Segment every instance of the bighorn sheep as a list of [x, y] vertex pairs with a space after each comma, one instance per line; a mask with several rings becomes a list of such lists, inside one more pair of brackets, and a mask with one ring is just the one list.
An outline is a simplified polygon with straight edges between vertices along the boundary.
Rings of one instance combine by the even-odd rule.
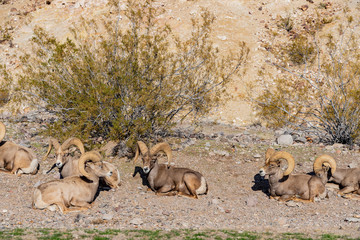
[[[82, 142], [79, 138], [71, 137], [64, 142], [61, 146], [57, 140], [53, 138], [50, 138], [49, 143], [49, 147], [47, 152], [43, 159], [44, 160], [46, 159], [51, 151], [53, 146], [54, 146], [56, 153], [56, 162], [51, 168], [48, 172], [49, 172], [54, 168], [58, 166], [61, 178], [73, 176], [80, 176], [80, 172], [78, 167], [78, 163], [79, 159], [74, 159], [70, 160], [69, 158], [64, 158], [65, 153], [70, 147], [70, 146], [74, 145], [80, 150], [81, 154], [84, 154], [85, 150]], [[103, 161], [105, 168], [114, 173], [112, 176], [104, 178], [105, 183], [112, 188], [117, 188], [120, 184], [120, 174], [117, 168], [113, 164]]]
[[72, 176], [77, 175], [79, 175], [78, 165], [77, 162], [73, 163], [74, 162], [68, 159], [70, 158], [65, 158], [64, 156], [66, 152], [70, 147], [70, 146], [74, 145], [80, 150], [81, 154], [84, 154], [85, 152], [84, 146], [80, 139], [75, 137], [70, 137], [72, 138], [68, 138], [61, 146], [59, 143], [55, 138], [50, 138], [49, 141], [49, 147], [47, 152], [43, 159], [43, 161], [47, 158], [50, 153], [52, 149], [52, 147], [54, 147], [56, 152], [56, 161], [49, 171], [47, 172], [49, 172], [54, 168], [56, 167], [60, 169], [60, 173], [62, 177]]
[[[281, 201], [286, 201], [291, 200], [305, 202], [314, 202], [314, 197], [325, 197], [326, 193], [325, 185], [324, 184], [319, 177], [304, 174], [300, 175], [290, 175], [294, 168], [295, 164], [294, 159], [292, 155], [286, 152], [282, 151], [277, 152], [272, 149], [268, 149], [266, 155], [265, 165], [260, 169], [259, 174], [262, 176], [268, 175], [269, 177], [270, 192], [271, 198], [277, 198]], [[280, 159], [284, 159], [287, 161], [288, 165], [287, 169], [284, 172], [281, 166]]]
[[[356, 168], [340, 169], [336, 167], [336, 162], [334, 158], [328, 155], [320, 155], [315, 161], [313, 166], [315, 174], [321, 178], [322, 178], [325, 183], [329, 181], [340, 185], [339, 195], [344, 195], [350, 193], [356, 193], [360, 195], [360, 168]], [[348, 198], [356, 198], [349, 195]]]
[[[197, 199], [199, 194], [207, 194], [208, 188], [206, 180], [199, 172], [186, 168], [177, 168], [169, 165], [172, 158], [172, 152], [168, 143], [160, 143], [148, 150], [147, 146], [142, 141], [138, 141], [134, 162], [134, 164], [140, 155], [142, 155], [143, 167], [143, 171], [147, 175], [148, 187], [158, 195], [168, 196], [181, 195]], [[159, 164], [156, 154], [161, 151], [166, 153], [168, 160], [168, 164]]]
[[63, 214], [69, 211], [89, 209], [91, 207], [98, 189], [100, 177], [110, 177], [113, 173], [106, 168], [101, 160], [101, 155], [95, 151], [91, 151], [83, 154], [78, 161], [78, 167], [82, 176], [73, 176], [62, 179], [54, 180], [42, 184], [36, 188], [33, 194], [33, 202], [32, 204], [33, 208], [44, 209], [48, 209], [55, 212], [57, 206]]
[[33, 175], [37, 173], [39, 168], [39, 163], [34, 152], [28, 148], [21, 146], [11, 142], [2, 141], [5, 136], [6, 132], [6, 128], [4, 124], [0, 121], [0, 167], [0, 171], [8, 173], [21, 175], [22, 174], [33, 174]]

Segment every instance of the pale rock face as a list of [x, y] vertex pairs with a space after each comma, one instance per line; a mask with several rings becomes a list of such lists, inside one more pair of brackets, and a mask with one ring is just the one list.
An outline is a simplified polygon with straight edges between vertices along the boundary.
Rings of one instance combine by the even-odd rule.
[[293, 137], [291, 135], [287, 134], [288, 135], [282, 135], [278, 137], [277, 142], [280, 145], [292, 145], [293, 143]]

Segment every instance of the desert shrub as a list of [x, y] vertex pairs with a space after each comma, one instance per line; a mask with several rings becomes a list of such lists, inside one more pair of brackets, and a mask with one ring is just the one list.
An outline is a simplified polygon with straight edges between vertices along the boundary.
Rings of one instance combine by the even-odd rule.
[[[299, 38], [288, 37], [288, 44], [273, 44], [269, 50], [270, 56], [269, 64], [279, 70], [278, 74], [272, 75], [262, 72], [260, 83], [263, 88], [263, 92], [252, 99], [259, 116], [271, 126], [280, 126], [289, 125], [317, 135], [323, 142], [353, 144], [360, 133], [360, 121], [359, 117], [360, 109], [359, 81], [360, 73], [360, 51], [359, 47], [360, 41], [358, 33], [358, 23], [353, 22], [353, 18], [348, 17], [345, 25], [338, 22], [336, 30], [323, 32], [319, 28], [301, 32], [302, 38], [313, 39], [311, 44], [306, 46], [313, 46], [305, 51], [303, 47], [295, 47], [289, 48], [289, 46], [297, 46]], [[289, 54], [295, 52], [295, 59], [287, 58], [278, 54], [283, 52]]]
[[[72, 29], [73, 40], [68, 39], [64, 42], [60, 42], [40, 28], [36, 28], [33, 40], [33, 52], [22, 56], [23, 72], [19, 78], [19, 87], [17, 91], [22, 93], [16, 101], [31, 101], [36, 105], [43, 106], [57, 114], [57, 121], [49, 127], [49, 134], [65, 137], [76, 135], [86, 139], [90, 137], [99, 137], [117, 139], [125, 139], [130, 143], [138, 139], [169, 131], [176, 122], [186, 118], [197, 119], [207, 113], [214, 106], [220, 103], [227, 83], [233, 78], [247, 58], [248, 50], [244, 43], [239, 44], [238, 55], [222, 57], [210, 40], [211, 28], [215, 18], [208, 11], [204, 10], [200, 19], [193, 19], [193, 29], [190, 37], [183, 40], [176, 36], [168, 25], [157, 22], [161, 7], [154, 7], [152, 1], [128, 1], [126, 9], [120, 12], [119, 1], [111, 1], [112, 14], [103, 17], [103, 22], [83, 21], [82, 27]], [[119, 15], [123, 17], [122, 22], [127, 22], [129, 27], [119, 26]], [[97, 29], [105, 29], [100, 33]]]
[[290, 32], [293, 28], [293, 21], [291, 17], [289, 16], [285, 17], [280, 17], [280, 18], [277, 24], [278, 27], [283, 29], [287, 31], [288, 32]]
[[10, 42], [10, 44], [13, 39], [12, 33], [13, 27], [9, 24], [11, 23], [7, 22], [2, 26], [0, 26], [0, 45], [1, 43]]

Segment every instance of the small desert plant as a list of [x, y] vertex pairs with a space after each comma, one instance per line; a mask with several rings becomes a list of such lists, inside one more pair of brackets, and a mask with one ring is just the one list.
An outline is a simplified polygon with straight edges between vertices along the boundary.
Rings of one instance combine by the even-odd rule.
[[13, 39], [12, 33], [13, 29], [13, 27], [9, 25], [11, 24], [8, 22], [7, 22], [3, 25], [5, 26], [0, 26], [0, 43], [8, 42], [12, 43], [11, 42]]
[[[302, 32], [304, 38], [313, 39], [311, 44], [303, 44], [303, 40], [299, 43], [299, 38], [288, 38], [289, 44], [273, 45], [269, 51], [274, 55], [268, 63], [281, 71], [269, 81], [265, 74], [261, 71], [262, 77], [260, 82], [263, 87], [263, 93], [252, 99], [260, 117], [273, 126], [289, 125], [314, 133], [323, 141], [329, 143], [336, 143], [353, 144], [360, 133], [360, 94], [360, 84], [359, 80], [360, 74], [360, 38], [358, 34], [358, 23], [354, 23], [353, 18], [348, 17], [346, 24], [338, 24], [338, 30], [325, 33], [318, 31], [312, 31]], [[293, 57], [284, 58], [287, 53]], [[283, 51], [285, 55], [277, 55]], [[305, 48], [302, 46], [310, 46]]]
[[293, 28], [293, 21], [291, 17], [289, 16], [285, 17], [280, 17], [280, 19], [277, 24], [278, 27], [284, 29], [288, 32], [290, 32]]
[[[37, 28], [33, 40], [33, 52], [24, 56], [22, 60], [24, 70], [19, 79], [19, 98], [14, 100], [32, 100], [34, 104], [44, 106], [58, 115], [58, 120], [50, 128], [50, 134], [66, 137], [73, 135], [80, 136], [84, 139], [101, 136], [105, 138], [124, 139], [131, 143], [137, 139], [168, 131], [176, 122], [188, 117], [195, 119], [205, 114], [214, 106], [220, 103], [226, 85], [238, 71], [247, 58], [248, 48], [240, 43], [238, 56], [222, 57], [210, 41], [211, 27], [215, 19], [208, 11], [204, 10], [200, 19], [193, 19], [193, 30], [190, 37], [184, 40], [175, 36], [168, 25], [157, 22], [161, 9], [153, 7], [153, 1], [137, 2], [128, 0], [126, 10], [120, 12], [124, 18], [121, 22], [128, 22], [128, 27], [119, 25], [119, 1], [110, 1], [113, 14], [105, 17], [102, 23], [84, 20], [81, 28], [72, 28], [73, 40], [68, 39], [64, 42], [60, 42], [46, 33], [43, 29]], [[106, 29], [100, 34], [96, 29]]]

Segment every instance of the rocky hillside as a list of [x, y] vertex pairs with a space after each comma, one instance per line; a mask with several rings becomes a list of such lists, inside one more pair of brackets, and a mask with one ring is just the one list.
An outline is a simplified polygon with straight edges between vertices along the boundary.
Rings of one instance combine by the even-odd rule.
[[[169, 23], [180, 36], [189, 34], [191, 27], [190, 19], [199, 15], [202, 8], [206, 8], [216, 15], [216, 19], [212, 39], [224, 54], [235, 50], [238, 45], [239, 41], [245, 41], [250, 49], [250, 58], [248, 63], [246, 75], [230, 84], [228, 90], [231, 94], [231, 98], [224, 107], [214, 110], [207, 120], [240, 125], [248, 124], [255, 121], [254, 114], [249, 104], [240, 99], [244, 92], [244, 81], [254, 81], [260, 68], [264, 65], [264, 50], [261, 43], [270, 41], [269, 30], [276, 29], [276, 25], [280, 17], [290, 16], [297, 21], [313, 16], [318, 13], [335, 18], [346, 5], [353, 11], [358, 11], [359, 1], [353, 1], [295, 0], [259, 0], [255, 1], [241, 0], [196, 0], [192, 1], [182, 0], [173, 0], [163, 1], [159, 0], [157, 5], [166, 9], [165, 13], [161, 16], [165, 22]], [[60, 40], [70, 36], [69, 27], [78, 24], [80, 17], [87, 19], [98, 19], [104, 14], [110, 14], [106, 0], [26, 0], [0, 0], [0, 26], [6, 27], [13, 37], [12, 41], [0, 40], [0, 64], [6, 64], [8, 68], [16, 71], [19, 67], [18, 58], [24, 50], [26, 51], [35, 26], [41, 26]], [[18, 111], [23, 112], [26, 106], [21, 106]], [[282, 37], [285, 33], [280, 33], [277, 37]]]

